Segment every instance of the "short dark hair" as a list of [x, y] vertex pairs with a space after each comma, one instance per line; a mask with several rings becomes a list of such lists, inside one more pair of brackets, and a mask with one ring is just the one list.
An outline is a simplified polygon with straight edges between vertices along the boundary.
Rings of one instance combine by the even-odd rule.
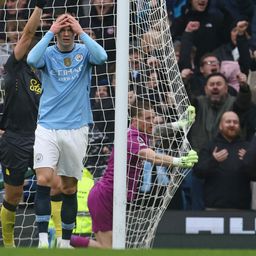
[[219, 60], [216, 54], [208, 52], [209, 53], [206, 53], [201, 57], [199, 63], [201, 68], [203, 66], [206, 58], [211, 57], [215, 57], [219, 62]]
[[221, 73], [219, 72], [215, 72], [213, 73], [212, 73], [207, 76], [205, 84], [207, 84], [209, 79], [212, 77], [219, 76], [223, 78], [227, 86], [228, 84], [227, 78]]

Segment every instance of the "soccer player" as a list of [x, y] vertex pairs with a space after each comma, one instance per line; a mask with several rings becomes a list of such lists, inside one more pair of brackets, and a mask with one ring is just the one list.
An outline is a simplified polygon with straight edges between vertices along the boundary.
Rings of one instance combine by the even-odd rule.
[[17, 43], [13, 52], [8, 59], [5, 65], [5, 93], [3, 115], [1, 121], [0, 127], [4, 132], [0, 140], [0, 159], [2, 166], [5, 191], [4, 200], [1, 209], [1, 217], [3, 241], [5, 247], [15, 247], [14, 236], [14, 229], [16, 208], [20, 201], [23, 193], [23, 187], [25, 175], [29, 167], [33, 168], [33, 156], [34, 134], [36, 126], [38, 110], [39, 100], [41, 93], [41, 84], [34, 72], [26, 63], [26, 56], [35, 40], [34, 36], [39, 23], [43, 8], [47, 1], [43, 0], [37, 0], [35, 8], [25, 27], [21, 38]]
[[[104, 64], [107, 59], [107, 55], [105, 50], [85, 33], [76, 19], [72, 16], [68, 14], [61, 14], [52, 25], [50, 29], [31, 51], [28, 56], [28, 63], [41, 71], [43, 93], [40, 100], [38, 124], [36, 129], [34, 151], [34, 168], [36, 169], [37, 181], [37, 190], [35, 202], [36, 206], [36, 221], [38, 225], [39, 235], [39, 248], [48, 247], [48, 239], [47, 230], [51, 212], [50, 205], [50, 183], [55, 169], [61, 178], [62, 202], [61, 216], [62, 222], [62, 240], [60, 244], [60, 248], [70, 248], [70, 239], [75, 223], [77, 208], [77, 181], [81, 179], [83, 166], [82, 161], [85, 155], [88, 142], [88, 124], [92, 122], [92, 115], [89, 96], [91, 79], [92, 66]], [[48, 46], [55, 34], [57, 43], [51, 46]], [[83, 44], [79, 44], [74, 42], [76, 35], [78, 35]]]
[[[128, 179], [127, 177], [128, 186], [127, 201], [129, 202], [135, 199], [137, 194], [137, 184], [139, 176], [143, 167], [142, 161], [146, 159], [156, 165], [171, 166], [177, 166], [186, 168], [190, 168], [198, 161], [197, 153], [191, 150], [186, 157], [176, 158], [168, 155], [158, 154], [149, 147], [149, 139], [152, 134], [153, 125], [155, 114], [149, 103], [145, 102], [138, 102], [136, 106], [131, 106], [131, 124], [128, 130], [127, 137], [128, 141], [127, 146], [127, 171]], [[114, 168], [114, 153], [113, 149], [108, 162], [108, 165], [102, 178], [94, 185], [89, 194], [88, 201], [88, 205], [92, 220], [92, 228], [95, 235], [96, 241], [92, 240], [87, 237], [82, 237], [73, 235], [71, 239], [71, 245], [78, 247], [85, 247], [112, 248], [112, 228], [113, 206], [113, 190]]]

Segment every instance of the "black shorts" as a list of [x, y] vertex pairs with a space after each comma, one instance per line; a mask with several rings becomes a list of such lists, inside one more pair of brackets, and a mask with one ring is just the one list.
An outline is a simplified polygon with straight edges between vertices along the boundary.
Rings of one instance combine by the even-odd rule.
[[7, 184], [17, 186], [24, 184], [24, 176], [30, 166], [31, 170], [33, 167], [33, 155], [34, 135], [22, 135], [15, 133], [6, 131], [3, 135], [0, 140], [0, 160], [2, 167], [4, 182]]

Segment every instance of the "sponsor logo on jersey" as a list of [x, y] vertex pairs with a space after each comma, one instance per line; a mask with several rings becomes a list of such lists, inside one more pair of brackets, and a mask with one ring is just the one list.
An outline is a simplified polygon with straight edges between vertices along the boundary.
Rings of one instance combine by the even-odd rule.
[[58, 81], [70, 81], [75, 79], [79, 77], [79, 73], [82, 71], [83, 65], [84, 64], [80, 64], [78, 67], [74, 68], [62, 69], [50, 70], [50, 74], [57, 77]]
[[33, 92], [35, 92], [35, 94], [41, 94], [42, 90], [41, 89], [41, 85], [38, 80], [34, 79], [31, 79], [30, 82], [30, 90]]

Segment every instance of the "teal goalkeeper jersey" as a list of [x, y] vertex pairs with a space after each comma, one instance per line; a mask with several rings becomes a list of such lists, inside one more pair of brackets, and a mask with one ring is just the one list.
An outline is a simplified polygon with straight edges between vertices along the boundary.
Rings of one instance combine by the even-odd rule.
[[[40, 100], [38, 122], [42, 126], [48, 129], [76, 129], [93, 122], [89, 94], [90, 94], [91, 78], [92, 64], [103, 64], [106, 59], [106, 54], [104, 49], [100, 46], [100, 50], [102, 49], [100, 60], [95, 59], [85, 44], [74, 44], [74, 48], [69, 52], [60, 52], [56, 45], [47, 47], [42, 54], [42, 48], [48, 45], [54, 34], [49, 31], [36, 46], [32, 50], [28, 56], [28, 63], [41, 70], [41, 76], [43, 93]], [[34, 57], [39, 55], [43, 56], [35, 61]], [[86, 35], [86, 40], [92, 40]]]

